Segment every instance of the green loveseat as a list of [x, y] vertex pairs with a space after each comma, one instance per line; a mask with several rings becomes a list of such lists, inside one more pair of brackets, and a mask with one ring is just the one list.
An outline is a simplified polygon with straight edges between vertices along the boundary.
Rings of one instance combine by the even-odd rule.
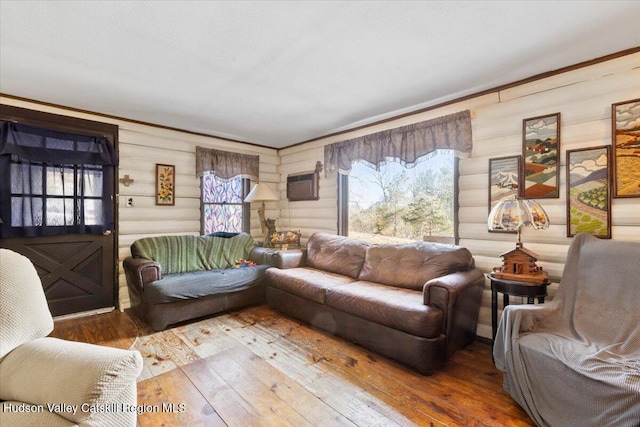
[[[126, 258], [123, 263], [126, 276], [132, 311], [156, 331], [165, 329], [168, 325], [248, 305], [259, 304], [265, 302], [264, 273], [267, 268], [268, 249], [257, 247], [250, 235], [243, 233], [231, 238], [187, 235], [151, 237], [137, 240], [131, 246], [131, 257]], [[256, 264], [251, 266], [236, 266], [239, 260], [246, 260]]]

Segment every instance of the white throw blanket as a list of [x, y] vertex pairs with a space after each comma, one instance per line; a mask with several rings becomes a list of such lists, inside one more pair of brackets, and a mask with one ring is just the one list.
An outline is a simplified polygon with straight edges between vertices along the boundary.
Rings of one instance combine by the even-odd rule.
[[640, 426], [640, 243], [602, 240], [586, 234], [578, 234], [572, 242], [559, 288], [553, 300], [545, 305], [513, 305], [505, 308], [497, 332], [493, 353], [496, 366], [504, 372], [504, 388], [527, 412], [538, 426], [566, 427], [571, 426]]

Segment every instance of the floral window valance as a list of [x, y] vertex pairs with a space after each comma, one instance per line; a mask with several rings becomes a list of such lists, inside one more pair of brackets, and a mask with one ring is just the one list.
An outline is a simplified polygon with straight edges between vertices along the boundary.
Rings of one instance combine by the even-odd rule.
[[196, 176], [199, 177], [206, 173], [212, 173], [221, 178], [226, 179], [237, 177], [248, 178], [254, 180], [258, 180], [259, 174], [259, 155], [249, 155], [201, 147], [197, 145], [196, 150]]
[[376, 168], [389, 159], [398, 160], [405, 166], [412, 166], [419, 159], [429, 154], [435, 153], [439, 150], [450, 150], [460, 157], [466, 157], [472, 152], [471, 112], [467, 110], [461, 112], [422, 122], [370, 134], [325, 146], [325, 168], [327, 172], [336, 171], [346, 174], [350, 171], [352, 163], [357, 160], [361, 160]]

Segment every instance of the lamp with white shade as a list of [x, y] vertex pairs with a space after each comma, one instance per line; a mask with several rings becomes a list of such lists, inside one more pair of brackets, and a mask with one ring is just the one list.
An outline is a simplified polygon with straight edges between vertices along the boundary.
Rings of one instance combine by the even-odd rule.
[[250, 203], [255, 202], [262, 202], [261, 206], [258, 208], [258, 212], [260, 220], [260, 223], [263, 234], [263, 244], [267, 247], [269, 233], [266, 216], [265, 215], [265, 201], [278, 201], [279, 197], [275, 194], [267, 184], [261, 183], [257, 183], [243, 201]]

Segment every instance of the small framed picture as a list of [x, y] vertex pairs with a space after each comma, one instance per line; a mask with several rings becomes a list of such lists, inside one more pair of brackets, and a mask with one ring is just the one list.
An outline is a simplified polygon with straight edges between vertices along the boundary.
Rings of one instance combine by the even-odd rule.
[[610, 219], [611, 213], [610, 170], [610, 145], [584, 149], [568, 150], [566, 154], [567, 196], [567, 236], [571, 237], [580, 232], [585, 232], [601, 238], [611, 238], [611, 226]]
[[175, 205], [175, 165], [156, 164], [156, 205], [172, 206]]
[[[521, 159], [520, 155], [513, 156], [489, 159], [489, 198], [488, 202], [489, 212], [501, 200], [505, 198], [519, 196], [520, 183]], [[495, 231], [498, 232], [506, 232], [504, 231]]]
[[523, 120], [523, 183], [522, 196], [527, 199], [548, 198], [559, 198], [559, 178], [558, 173], [560, 149], [560, 113], [548, 115], [536, 117]]
[[617, 198], [634, 197], [640, 197], [640, 98], [635, 100], [618, 103], [612, 105], [612, 138], [614, 150], [613, 158], [614, 182], [613, 196]]

